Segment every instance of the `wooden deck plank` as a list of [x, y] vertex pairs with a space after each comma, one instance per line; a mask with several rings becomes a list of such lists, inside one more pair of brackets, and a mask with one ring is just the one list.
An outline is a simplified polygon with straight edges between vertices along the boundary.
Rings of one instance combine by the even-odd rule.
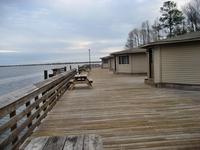
[[84, 135], [81, 135], [77, 137], [68, 137], [64, 147], [63, 150], [75, 150], [73, 149], [77, 150], [81, 150], [84, 149], [84, 144], [83, 146], [84, 142]]
[[32, 139], [31, 144], [27, 145], [24, 149], [25, 150], [42, 150], [47, 142], [48, 138], [44, 137], [40, 137]]
[[20, 150], [102, 150], [103, 148], [101, 137], [97, 135], [92, 134], [90, 135], [69, 136], [61, 136], [43, 137], [33, 138], [27, 146], [25, 145], [20, 148]]
[[95, 69], [90, 73], [90, 77], [94, 79], [93, 89], [82, 87], [76, 89], [65, 93], [31, 137], [48, 136], [77, 135], [84, 134], [96, 134], [101, 136], [103, 141], [104, 147], [107, 150], [149, 149], [169, 150], [182, 149], [200, 149], [200, 92], [196, 91], [187, 91], [171, 89], [163, 89], [153, 88], [144, 84], [144, 77], [129, 75], [114, 75], [106, 70]]

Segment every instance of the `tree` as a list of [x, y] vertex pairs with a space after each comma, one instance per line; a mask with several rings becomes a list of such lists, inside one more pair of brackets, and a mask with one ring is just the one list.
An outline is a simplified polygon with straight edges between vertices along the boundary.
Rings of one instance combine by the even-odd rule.
[[129, 31], [127, 42], [125, 46], [126, 49], [130, 49], [134, 47], [134, 36], [132, 30], [130, 33]]
[[141, 44], [146, 44], [150, 42], [151, 40], [150, 34], [151, 32], [149, 22], [148, 20], [142, 23], [140, 32], [141, 36], [141, 41], [142, 39]]
[[149, 26], [149, 21], [147, 20], [142, 23], [140, 28], [135, 28], [131, 31], [129, 32], [126, 44], [125, 43], [125, 48], [128, 49], [135, 48], [133, 47], [138, 47], [138, 46], [146, 44], [150, 42], [153, 42], [154, 40], [153, 29], [152, 31], [150, 24]]
[[132, 31], [134, 35], [134, 39], [135, 45], [134, 47], [138, 47], [140, 44], [141, 39], [140, 38], [140, 32], [138, 28], [134, 28], [136, 29], [132, 29], [134, 30]]
[[133, 30], [129, 32], [127, 40], [125, 47], [126, 49], [130, 49], [136, 47], [138, 47], [141, 43], [141, 37], [140, 30], [137, 28], [133, 29]]
[[171, 1], [168, 1], [164, 2], [162, 7], [160, 8], [162, 15], [159, 20], [161, 23], [163, 30], [164, 28], [166, 32], [168, 35], [166, 36], [171, 37], [176, 35], [176, 29], [179, 28], [179, 27], [182, 23], [184, 19], [183, 13], [179, 10], [178, 11], [177, 6], [175, 2]]
[[175, 35], [182, 35], [187, 33], [187, 29], [185, 21], [183, 21], [181, 25], [177, 26], [176, 27], [174, 31]]
[[183, 11], [186, 16], [189, 27], [188, 29], [193, 32], [200, 31], [200, 0], [193, 0], [187, 4], [183, 9]]
[[158, 20], [155, 20], [153, 26], [152, 24], [153, 36], [153, 40], [156, 41], [161, 39], [161, 33], [160, 33], [162, 29], [162, 27]]

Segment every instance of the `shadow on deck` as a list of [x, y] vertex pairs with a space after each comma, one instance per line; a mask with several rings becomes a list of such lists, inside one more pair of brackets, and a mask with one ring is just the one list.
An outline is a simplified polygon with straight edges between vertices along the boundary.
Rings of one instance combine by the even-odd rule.
[[32, 137], [45, 136], [91, 134], [97, 134], [102, 137], [105, 150], [106, 149], [118, 149], [122, 150], [133, 149], [146, 149], [150, 150], [165, 149], [200, 149], [200, 99], [199, 101], [200, 93], [197, 91], [189, 91], [166, 89], [161, 89], [153, 88], [144, 84], [144, 77], [128, 75], [114, 75], [106, 70], [94, 69], [90, 74], [91, 78], [94, 80], [93, 89], [82, 89], [67, 91], [48, 114], [41, 124], [33, 134]]

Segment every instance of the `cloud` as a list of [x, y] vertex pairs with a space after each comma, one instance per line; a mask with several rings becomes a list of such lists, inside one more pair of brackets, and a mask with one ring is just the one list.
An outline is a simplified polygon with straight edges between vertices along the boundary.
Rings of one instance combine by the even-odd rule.
[[105, 49], [104, 49], [101, 50], [102, 55], [103, 54], [110, 54], [110, 53], [122, 50], [124, 49], [121, 47], [109, 47]]
[[[123, 49], [129, 31], [135, 27], [139, 27], [142, 21], [149, 20], [152, 22], [156, 17], [160, 15], [159, 8], [165, 0], [84, 0], [14, 0], [10, 1], [6, 0], [0, 0], [0, 48], [2, 50], [0, 57], [0, 64], [11, 63], [26, 63], [33, 62], [38, 63], [43, 62], [63, 60], [70, 61], [87, 59], [87, 50], [92, 48], [92, 54], [95, 60], [102, 55], [106, 55], [113, 51]], [[179, 8], [184, 4], [184, 0], [175, 0], [178, 4]], [[28, 59], [21, 60], [23, 56]], [[4, 55], [6, 51], [10, 55]], [[41, 55], [42, 59], [37, 57]], [[14, 53], [14, 51], [19, 52], [21, 53]]]
[[0, 50], [0, 53], [18, 53], [18, 51], [12, 50]]

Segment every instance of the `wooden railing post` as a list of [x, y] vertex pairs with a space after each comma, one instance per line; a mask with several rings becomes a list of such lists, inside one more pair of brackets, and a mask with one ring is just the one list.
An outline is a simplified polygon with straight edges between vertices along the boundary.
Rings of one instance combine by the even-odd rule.
[[67, 71], [67, 67], [65, 65], [64, 70], [65, 71]]
[[[36, 111], [39, 109], [39, 104], [35, 107]], [[35, 102], [37, 102], [38, 98], [39, 99], [37, 95], [35, 98]], [[35, 118], [39, 118], [40, 116], [40, 114], [37, 114], [39, 115]]]
[[[10, 114], [10, 118], [14, 117], [16, 114], [16, 110], [12, 111]], [[17, 128], [17, 124], [18, 123], [14, 124], [11, 128], [11, 132]], [[19, 136], [15, 135], [16, 137], [12, 142], [12, 144], [16, 143], [18, 139], [18, 137]]]
[[[44, 105], [46, 101], [47, 100], [43, 100], [42, 104]], [[44, 96], [46, 92], [44, 92], [43, 91], [42, 96]], [[45, 111], [47, 107], [46, 107], [42, 110]]]
[[48, 79], [48, 71], [46, 70], [44, 70], [44, 79]]
[[[26, 108], [27, 107], [31, 104], [29, 100], [26, 104]], [[28, 114], [27, 112], [27, 117], [28, 119], [31, 114], [31, 110]], [[32, 120], [28, 125], [28, 128], [30, 128], [32, 124]]]
[[81, 69], [79, 65], [78, 66], [78, 74], [80, 74], [80, 69]]

